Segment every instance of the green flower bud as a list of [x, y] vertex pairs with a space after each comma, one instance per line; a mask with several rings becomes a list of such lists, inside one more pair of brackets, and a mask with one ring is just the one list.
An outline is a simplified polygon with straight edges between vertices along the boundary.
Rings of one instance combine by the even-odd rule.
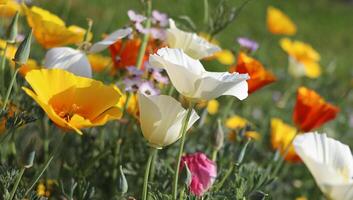
[[224, 141], [224, 132], [222, 126], [221, 121], [219, 118], [217, 121], [217, 131], [214, 132], [212, 140], [213, 143], [213, 147], [216, 148], [214, 149], [218, 151], [223, 147]]
[[184, 162], [184, 166], [180, 174], [180, 182], [178, 183], [182, 184], [188, 188], [190, 186], [192, 179], [192, 175], [190, 170], [186, 162]]
[[8, 29], [6, 34], [7, 38], [7, 42], [11, 43], [15, 43], [18, 32], [18, 24], [19, 12], [17, 11], [15, 16], [14, 16]]
[[18, 48], [15, 55], [14, 61], [17, 64], [21, 65], [27, 63], [29, 57], [31, 45], [32, 33], [32, 29], [21, 43]]
[[128, 189], [128, 184], [125, 176], [121, 165], [119, 167], [119, 174], [118, 178], [117, 189], [118, 193], [122, 195], [126, 193], [127, 193]]
[[35, 140], [33, 139], [32, 138], [26, 146], [23, 152], [22, 157], [22, 164], [24, 168], [31, 168], [33, 165], [35, 157]]

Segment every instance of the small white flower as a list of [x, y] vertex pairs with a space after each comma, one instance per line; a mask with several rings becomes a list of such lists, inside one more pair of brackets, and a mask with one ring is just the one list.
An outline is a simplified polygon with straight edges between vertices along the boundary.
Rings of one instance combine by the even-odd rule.
[[163, 48], [158, 50], [156, 54], [151, 55], [149, 61], [152, 66], [164, 68], [169, 76], [170, 79], [177, 91], [186, 97], [193, 99], [211, 100], [223, 95], [229, 95], [234, 96], [241, 100], [245, 99], [248, 95], [248, 85], [246, 81], [249, 77], [248, 74], [244, 74], [224, 72], [212, 72], [206, 71], [200, 61], [193, 59], [184, 53], [182, 49], [177, 49]]
[[[150, 145], [156, 148], [162, 148], [171, 144], [177, 141], [181, 137], [181, 133], [180, 131], [185, 117], [187, 112], [181, 105], [178, 101], [171, 97], [165, 95], [149, 96], [139, 93], [139, 101], [140, 119], [141, 127], [144, 138], [148, 141]], [[187, 127], [188, 130], [191, 126], [200, 118], [193, 109]]]
[[200, 59], [211, 56], [215, 53], [222, 50], [221, 49], [221, 48], [216, 45], [210, 43], [206, 40], [200, 37], [195, 33], [191, 33], [183, 31], [177, 28], [173, 20], [169, 19], [170, 28], [168, 29], [167, 30], [167, 42], [169, 47], [172, 48], [179, 48], [181, 49], [187, 54], [191, 57], [195, 59]]
[[329, 198], [335, 200], [353, 200], [353, 158], [350, 147], [336, 140], [327, 137], [326, 134], [310, 133], [305, 134], [299, 135], [294, 139], [293, 143], [296, 152], [308, 168], [322, 192]]

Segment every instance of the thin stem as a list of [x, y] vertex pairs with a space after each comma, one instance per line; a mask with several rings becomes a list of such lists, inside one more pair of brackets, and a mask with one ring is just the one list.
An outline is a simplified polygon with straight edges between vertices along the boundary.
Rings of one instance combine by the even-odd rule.
[[208, 0], [204, 0], [204, 24], [207, 25], [208, 25], [209, 17], [209, 5]]
[[9, 200], [13, 200], [14, 197], [17, 189], [24, 173], [26, 168], [24, 167], [23, 167], [20, 172], [20, 173], [17, 177], [15, 184], [11, 192], [11, 194]]
[[218, 150], [216, 149], [214, 149], [212, 153], [212, 161], [216, 162], [217, 158]]
[[[146, 49], [149, 37], [149, 34], [147, 33], [145, 34], [144, 34], [143, 38], [139, 51], [136, 63], [136, 67], [139, 69], [143, 68], [142, 67], [142, 64], [143, 58], [145, 54]], [[151, 26], [151, 20], [152, 4], [152, 0], [147, 0], [147, 18], [145, 26], [146, 31], [147, 30], [149, 30]]]
[[180, 192], [179, 196], [179, 200], [184, 200], [185, 191], [185, 187], [184, 186]]
[[187, 125], [189, 121], [193, 109], [193, 105], [194, 104], [190, 103], [187, 113], [187, 114], [184, 120], [181, 131], [181, 141], [180, 143], [178, 157], [177, 162], [175, 168], [174, 180], [173, 185], [173, 191], [172, 195], [174, 200], [178, 199], [177, 198], [178, 179], [179, 177], [179, 168], [184, 147], [186, 135], [187, 129]]
[[0, 70], [1, 76], [0, 80], [1, 82], [0, 81], [1, 92], [1, 96], [5, 94], [5, 69], [6, 59], [6, 55], [8, 47], [9, 42], [6, 42], [5, 47], [3, 51], [3, 52], [1, 60], [1, 66]]
[[153, 164], [152, 160], [156, 153], [158, 149], [154, 148], [152, 148], [148, 159], [145, 171], [144, 180], [142, 196], [142, 200], [146, 200], [147, 199], [148, 189], [148, 184], [150, 171], [151, 167]]
[[19, 67], [16, 67], [16, 69], [13, 75], [9, 86], [7, 91], [3, 105], [2, 110], [5, 110], [8, 102], [9, 100], [10, 95], [12, 90], [12, 88], [16, 79], [17, 74], [19, 70]]

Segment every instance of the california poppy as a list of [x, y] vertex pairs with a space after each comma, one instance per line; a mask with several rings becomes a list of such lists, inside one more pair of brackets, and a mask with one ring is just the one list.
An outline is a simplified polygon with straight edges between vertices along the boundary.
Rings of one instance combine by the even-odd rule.
[[296, 26], [289, 17], [280, 10], [271, 6], [267, 8], [267, 27], [270, 32], [274, 34], [293, 35], [295, 34], [297, 30]]
[[249, 56], [242, 52], [240, 52], [238, 56], [237, 62], [236, 66], [231, 67], [230, 70], [232, 72], [244, 73], [248, 73], [251, 79], [247, 80], [249, 87], [249, 93], [251, 93], [275, 81], [277, 79], [276, 78], [271, 72], [267, 71], [261, 63], [255, 59]]
[[[21, 88], [39, 104], [53, 122], [60, 127], [66, 129], [75, 131], [80, 134], [83, 132], [79, 129], [90, 127], [104, 125], [107, 121], [115, 119], [120, 119], [122, 114], [121, 108], [118, 104], [122, 94], [115, 86], [108, 86], [99, 81], [83, 77], [77, 76], [71, 73], [61, 69], [43, 69], [39, 70], [31, 70], [25, 77], [26, 80], [33, 89], [30, 89], [25, 87]], [[95, 101], [88, 101], [88, 99], [92, 99], [93, 97]]]
[[297, 92], [297, 100], [295, 106], [293, 115], [293, 119], [298, 128], [303, 132], [307, 132], [319, 127], [323, 124], [330, 120], [334, 119], [339, 111], [339, 108], [331, 104], [326, 102], [318, 93], [305, 87], [300, 87]]

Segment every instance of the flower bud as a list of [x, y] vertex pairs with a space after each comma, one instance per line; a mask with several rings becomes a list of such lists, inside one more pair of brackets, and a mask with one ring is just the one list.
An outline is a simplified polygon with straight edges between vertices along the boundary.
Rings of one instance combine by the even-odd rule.
[[7, 42], [11, 43], [15, 43], [18, 32], [18, 27], [17, 23], [18, 25], [19, 12], [17, 11], [15, 16], [14, 16], [8, 29], [6, 34], [7, 38]]
[[21, 43], [18, 48], [15, 55], [14, 62], [15, 62], [20, 65], [27, 63], [27, 61], [29, 57], [31, 45], [32, 33], [32, 29]]
[[31, 139], [25, 148], [24, 151], [22, 155], [22, 164], [24, 168], [28, 168], [27, 169], [32, 167], [34, 162], [35, 156], [35, 140]]
[[224, 132], [222, 126], [221, 121], [219, 118], [217, 121], [217, 131], [214, 132], [212, 141], [213, 143], [213, 147], [216, 148], [214, 149], [218, 151], [223, 147], [224, 139]]
[[245, 144], [241, 150], [238, 158], [237, 163], [238, 164], [242, 163], [243, 160], [247, 149], [249, 142], [250, 144], [251, 139], [248, 139]]
[[189, 168], [186, 162], [184, 160], [184, 166], [180, 174], [180, 182], [178, 183], [182, 184], [188, 188], [190, 185], [192, 180], [192, 176]]
[[121, 165], [119, 167], [119, 174], [118, 178], [117, 189], [118, 193], [122, 195], [126, 193], [128, 190], [128, 184], [125, 176]]

